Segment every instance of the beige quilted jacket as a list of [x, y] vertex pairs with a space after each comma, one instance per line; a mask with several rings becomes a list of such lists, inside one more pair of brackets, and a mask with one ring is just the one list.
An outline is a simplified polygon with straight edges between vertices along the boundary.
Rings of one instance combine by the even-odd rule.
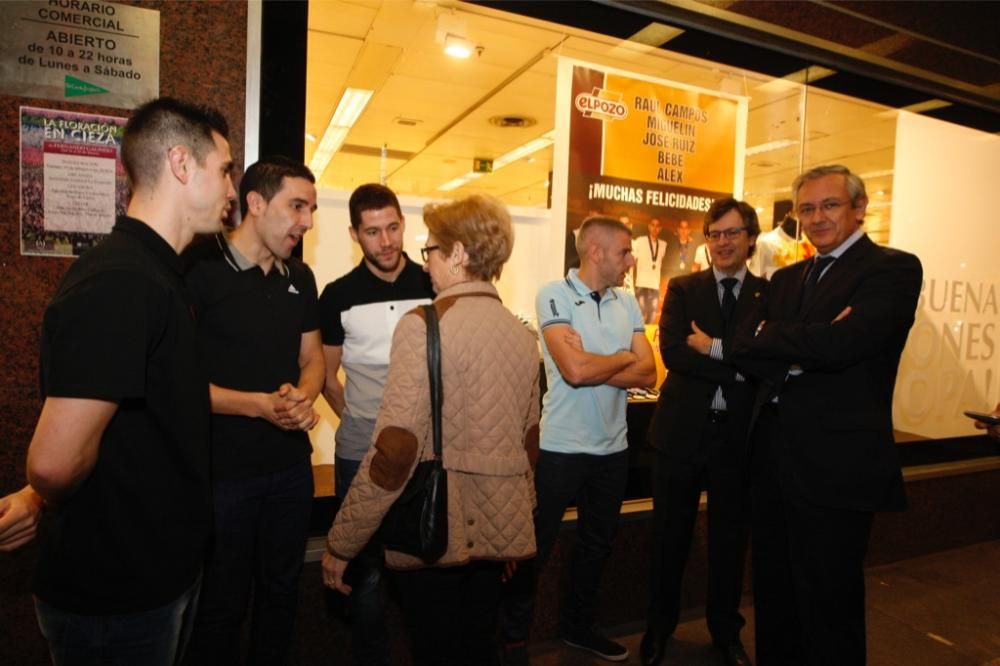
[[[448, 474], [448, 550], [435, 566], [460, 565], [476, 559], [508, 560], [529, 558], [536, 552], [532, 515], [535, 500], [531, 469], [537, 456], [539, 408], [538, 381], [539, 355], [536, 341], [526, 328], [502, 305], [492, 284], [472, 281], [445, 289], [434, 301], [440, 323], [443, 392], [442, 425], [443, 464]], [[374, 443], [366, 455], [328, 534], [328, 550], [339, 559], [351, 560], [373, 536], [388, 509], [404, 487], [418, 461], [433, 458], [432, 430], [426, 358], [426, 327], [423, 313], [418, 307], [400, 319], [393, 336], [388, 377], [374, 432]], [[399, 569], [426, 567], [421, 560], [403, 553], [387, 551], [387, 565]]]

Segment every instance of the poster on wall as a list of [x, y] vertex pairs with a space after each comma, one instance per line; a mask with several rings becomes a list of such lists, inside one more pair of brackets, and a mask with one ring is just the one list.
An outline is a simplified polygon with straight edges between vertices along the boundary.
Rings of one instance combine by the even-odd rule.
[[128, 186], [120, 155], [120, 146], [126, 118], [26, 107], [20, 107], [20, 207], [21, 251], [25, 255], [77, 256], [94, 245], [112, 229], [116, 215], [124, 214], [127, 204]]
[[636, 294], [648, 325], [657, 322], [665, 285], [672, 276], [706, 268], [709, 264], [701, 230], [704, 215], [714, 200], [725, 195], [741, 196], [747, 109], [746, 99], [566, 59], [560, 59], [557, 99], [557, 134], [553, 198], [555, 215], [563, 203], [566, 223], [566, 269], [577, 264], [575, 233], [586, 216], [601, 214], [619, 219], [631, 228], [636, 268], [626, 283]]
[[7, 1], [0, 2], [0, 92], [17, 96], [82, 102], [104, 106], [131, 109], [159, 95], [159, 11], [96, 0]]
[[1000, 400], [1000, 281], [996, 267], [993, 217], [984, 195], [995, 190], [1000, 166], [1000, 137], [913, 113], [901, 112], [897, 117], [892, 192], [892, 221], [889, 245], [917, 254], [923, 266], [923, 278], [915, 318], [901, 358], [894, 395], [893, 420], [895, 429], [915, 437], [937, 439], [981, 434], [963, 411], [991, 411]]

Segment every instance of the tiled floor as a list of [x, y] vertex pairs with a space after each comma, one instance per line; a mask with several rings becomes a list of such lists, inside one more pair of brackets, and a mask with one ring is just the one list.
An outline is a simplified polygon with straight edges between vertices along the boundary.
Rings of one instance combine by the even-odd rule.
[[[870, 666], [1000, 666], [1000, 541], [994, 541], [869, 569], [867, 575], [868, 662]], [[700, 611], [686, 614], [669, 645], [664, 665], [715, 666], [722, 663], [713, 649]], [[557, 642], [548, 642], [531, 648], [533, 666], [586, 666], [609, 663], [582, 654]], [[610, 633], [626, 645], [633, 655], [627, 663], [638, 664], [638, 648], [643, 626], [616, 627]], [[753, 657], [753, 613], [749, 598], [745, 600], [744, 644]]]

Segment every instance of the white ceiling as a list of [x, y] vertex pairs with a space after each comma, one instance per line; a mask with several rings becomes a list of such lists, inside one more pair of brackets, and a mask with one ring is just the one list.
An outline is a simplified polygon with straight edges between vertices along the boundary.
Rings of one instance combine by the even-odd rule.
[[[546, 206], [551, 147], [444, 194], [437, 187], [471, 170], [474, 158], [495, 158], [554, 128], [556, 58], [560, 55], [721, 92], [749, 97], [747, 147], [784, 139], [801, 140], [803, 110], [807, 140], [804, 152], [796, 145], [747, 157], [744, 196], [761, 211], [762, 224], [769, 229], [773, 200], [787, 198], [791, 181], [803, 166], [833, 162], [845, 164], [866, 178], [875, 205], [865, 226], [882, 241], [888, 226], [896, 113], [878, 105], [802, 86], [668, 52], [669, 42], [661, 49], [449, 0], [311, 0], [309, 14], [306, 131], [317, 140], [305, 140], [305, 156], [308, 163], [346, 86], [374, 89], [376, 93], [319, 180], [322, 186], [349, 190], [364, 182], [379, 181], [384, 170], [387, 184], [400, 194], [438, 198], [485, 192], [515, 206]], [[440, 21], [465, 28], [465, 36], [482, 50], [466, 61], [446, 57], [436, 35]], [[499, 128], [488, 122], [494, 116], [526, 116], [538, 122], [531, 127]]]

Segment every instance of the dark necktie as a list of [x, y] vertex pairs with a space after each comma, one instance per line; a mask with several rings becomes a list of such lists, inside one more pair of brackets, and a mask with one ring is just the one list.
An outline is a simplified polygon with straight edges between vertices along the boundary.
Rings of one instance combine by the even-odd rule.
[[817, 255], [813, 260], [811, 264], [803, 287], [800, 305], [800, 309], [804, 308], [809, 302], [826, 267], [837, 258], [833, 256], [821, 256]]
[[727, 277], [719, 281], [723, 288], [723, 294], [721, 304], [721, 308], [724, 328], [728, 330], [733, 313], [735, 309], [737, 299], [734, 292], [734, 288], [739, 282], [737, 278]]

